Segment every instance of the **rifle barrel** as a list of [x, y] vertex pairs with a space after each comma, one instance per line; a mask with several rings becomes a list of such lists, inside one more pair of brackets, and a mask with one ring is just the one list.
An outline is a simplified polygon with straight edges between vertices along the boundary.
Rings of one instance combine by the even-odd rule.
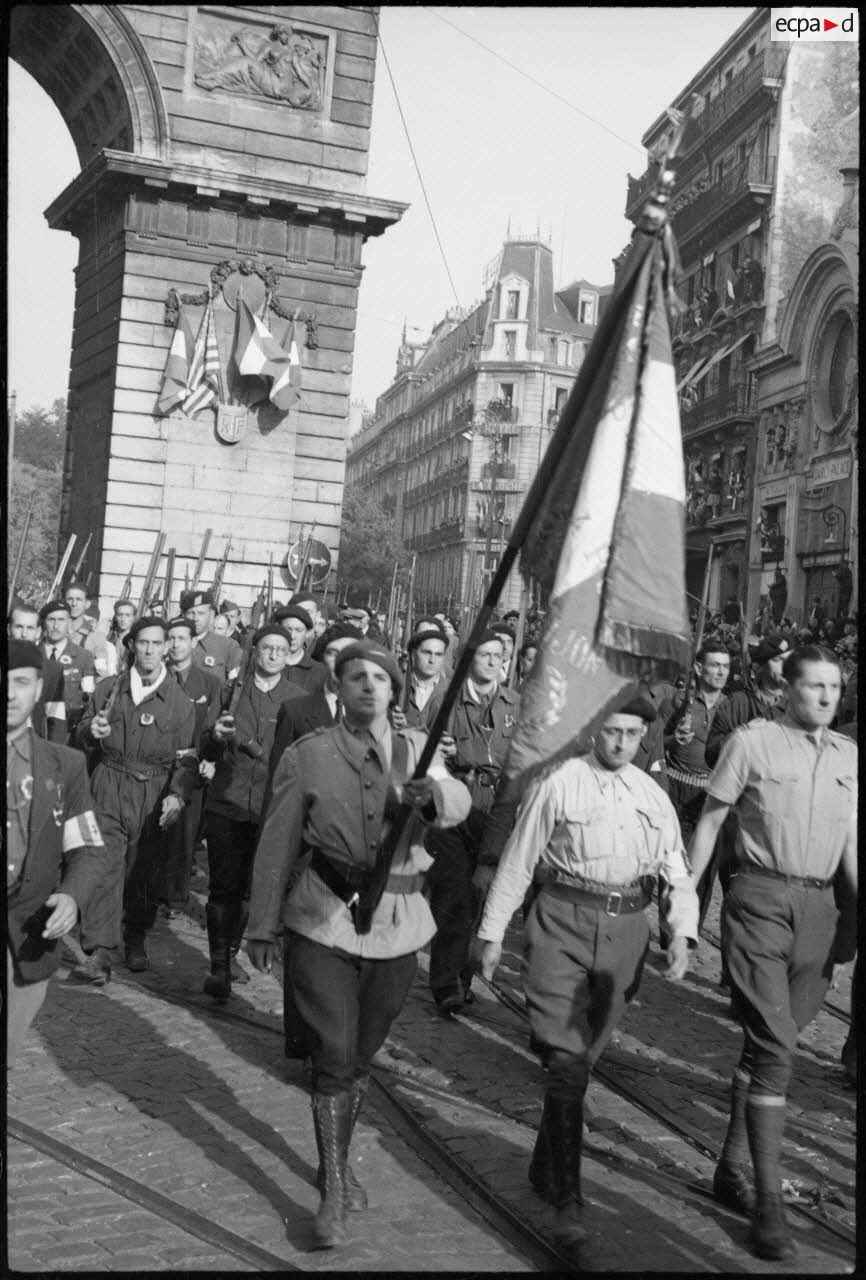
[[83, 547], [76, 560], [73, 566], [72, 573], [73, 578], [77, 579], [81, 570], [93, 536], [92, 530], [88, 535]]
[[205, 531], [199, 556], [189, 589], [194, 591], [197, 587], [204, 565], [208, 547], [212, 533], [212, 529], [208, 528]]
[[166, 536], [165, 532], [159, 532], [156, 538], [147, 573], [144, 582], [141, 595], [136, 613], [136, 620], [143, 616], [148, 605], [158, 569]]
[[31, 494], [24, 520], [13, 573], [10, 579], [7, 612], [11, 608], [17, 588], [17, 584], [33, 512], [35, 500], [35, 494]]
[[77, 535], [73, 533], [70, 536], [63, 556], [61, 560], [50, 589], [48, 597], [49, 601], [54, 599], [55, 593], [59, 588], [62, 582], [72, 552], [77, 539]]

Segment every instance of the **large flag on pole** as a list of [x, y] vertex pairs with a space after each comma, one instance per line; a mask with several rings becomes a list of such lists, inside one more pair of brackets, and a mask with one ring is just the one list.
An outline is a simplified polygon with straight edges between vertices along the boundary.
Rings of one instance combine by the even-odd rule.
[[259, 317], [255, 315], [243, 297], [239, 294], [237, 336], [235, 356], [239, 371], [244, 376], [255, 376], [270, 381], [269, 399], [280, 411], [287, 412], [299, 397], [300, 371], [300, 359], [294, 335], [294, 326], [290, 325], [288, 350], [279, 344]]
[[185, 399], [194, 344], [192, 333], [183, 305], [179, 304], [177, 323], [170, 347], [158, 403], [158, 413], [167, 414]]
[[191, 415], [221, 399], [222, 382], [219, 356], [213, 320], [213, 311], [212, 300], [208, 299], [194, 347], [188, 382], [188, 393], [183, 405], [186, 414]]
[[539, 505], [525, 514], [529, 522], [522, 548], [521, 571], [538, 579], [550, 593], [538, 654], [523, 695], [506, 771], [512, 780], [522, 780], [542, 766], [579, 751], [606, 716], [629, 697], [641, 678], [671, 674], [689, 662], [690, 636], [685, 590], [685, 486], [681, 437], [665, 295], [666, 250], [663, 237], [639, 235], [626, 286], [614, 300], [615, 326], [606, 325], [605, 342], [594, 342], [562, 416], [548, 453], [556, 462], [555, 470], [533, 487]]

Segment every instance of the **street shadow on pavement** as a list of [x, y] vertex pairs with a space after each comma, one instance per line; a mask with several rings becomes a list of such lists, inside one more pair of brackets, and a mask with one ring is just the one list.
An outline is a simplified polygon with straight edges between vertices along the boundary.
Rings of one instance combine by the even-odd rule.
[[[290, 1228], [297, 1221], [302, 1238], [296, 1247], [309, 1247], [309, 1210], [296, 1204], [287, 1193], [249, 1154], [203, 1114], [207, 1110], [249, 1142], [255, 1143], [283, 1163], [297, 1177], [312, 1184], [316, 1171], [270, 1126], [240, 1104], [229, 1084], [207, 1062], [164, 1040], [154, 1023], [112, 996], [111, 985], [102, 992], [60, 983], [52, 985], [52, 995], [37, 1025], [48, 1051], [68, 1080], [87, 1092], [97, 1080], [124, 1097], [145, 1117], [154, 1117], [173, 1130], [183, 1141], [197, 1147], [204, 1157], [267, 1201]], [[212, 1026], [230, 1052], [262, 1069], [271, 1066], [240, 1028]], [[107, 1156], [103, 1148], [98, 1155], [119, 1168], [116, 1150]], [[123, 1171], [132, 1176], [148, 1176], [146, 1168], [138, 1175], [128, 1160]], [[99, 1131], [88, 1124], [82, 1126], [86, 1142]], [[219, 1211], [218, 1189], [210, 1212]], [[112, 1121], [119, 1134], [124, 1121]], [[233, 1184], [227, 1184], [226, 1195], [233, 1196]], [[123, 1147], [123, 1157], [130, 1156], [129, 1148]]]

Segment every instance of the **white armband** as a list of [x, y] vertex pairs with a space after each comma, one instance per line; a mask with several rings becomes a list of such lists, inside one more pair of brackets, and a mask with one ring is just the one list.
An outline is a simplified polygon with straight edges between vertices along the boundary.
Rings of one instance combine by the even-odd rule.
[[67, 820], [64, 824], [63, 831], [62, 849], [64, 853], [83, 846], [88, 845], [103, 847], [104, 843], [101, 833], [92, 811], [87, 811]]

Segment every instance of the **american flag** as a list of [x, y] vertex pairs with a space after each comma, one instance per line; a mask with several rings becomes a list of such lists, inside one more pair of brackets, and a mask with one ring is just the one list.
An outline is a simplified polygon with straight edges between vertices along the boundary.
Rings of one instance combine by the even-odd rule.
[[187, 389], [188, 393], [183, 405], [184, 412], [189, 416], [221, 399], [222, 384], [219, 355], [213, 318], [212, 300], [209, 298], [202, 320], [196, 340], [191, 364]]

